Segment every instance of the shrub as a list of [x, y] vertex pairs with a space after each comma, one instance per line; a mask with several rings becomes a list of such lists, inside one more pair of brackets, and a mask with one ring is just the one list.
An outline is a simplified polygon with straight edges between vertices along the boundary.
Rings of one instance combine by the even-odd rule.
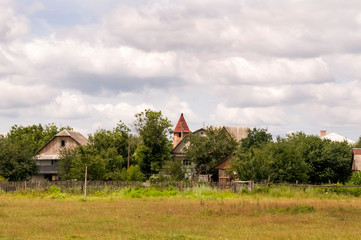
[[349, 180], [348, 184], [353, 185], [361, 185], [361, 172], [355, 172], [351, 177], [350, 182]]
[[135, 165], [137, 166], [130, 166], [128, 170], [127, 171], [127, 180], [130, 181], [145, 181], [145, 177], [143, 173], [141, 171], [139, 165]]
[[53, 185], [50, 187], [49, 186], [48, 193], [54, 195], [52, 194], [57, 194], [61, 193], [61, 188], [59, 186]]

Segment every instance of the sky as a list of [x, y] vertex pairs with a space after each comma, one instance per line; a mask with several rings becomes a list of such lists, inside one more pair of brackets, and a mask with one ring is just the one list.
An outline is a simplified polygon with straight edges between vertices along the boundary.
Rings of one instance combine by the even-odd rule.
[[0, 133], [7, 133], [11, 126], [54, 123], [60, 126], [69, 126], [87, 135], [101, 128], [113, 129], [120, 120], [130, 126], [134, 120], [134, 115], [147, 109], [160, 111], [175, 125], [183, 112], [190, 129], [194, 131], [205, 125], [223, 125], [265, 128], [275, 136], [300, 131], [310, 134], [319, 135], [320, 131], [334, 132], [357, 141], [361, 133], [361, 1], [357, 0], [307, 0], [170, 0], [166, 1], [152, 0], [47, 0], [0, 0]]

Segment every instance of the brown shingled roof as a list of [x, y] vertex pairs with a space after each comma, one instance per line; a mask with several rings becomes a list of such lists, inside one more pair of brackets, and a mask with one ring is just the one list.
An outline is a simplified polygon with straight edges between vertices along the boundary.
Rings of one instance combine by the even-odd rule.
[[192, 132], [189, 128], [182, 113], [174, 130], [174, 133], [181, 133], [182, 131], [182, 122], [183, 124], [183, 132], [186, 133], [190, 133]]
[[81, 133], [74, 131], [66, 130], [64, 130], [60, 132], [55, 136], [69, 136], [71, 137], [77, 142], [81, 145], [87, 145], [88, 143], [88, 139], [81, 134]]

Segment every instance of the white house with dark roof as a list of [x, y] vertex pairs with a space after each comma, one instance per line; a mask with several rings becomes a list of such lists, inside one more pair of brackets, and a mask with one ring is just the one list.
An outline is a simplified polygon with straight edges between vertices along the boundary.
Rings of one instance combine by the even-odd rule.
[[57, 134], [46, 144], [38, 151], [36, 157], [34, 159], [38, 167], [38, 175], [33, 176], [32, 181], [58, 180], [58, 168], [59, 154], [61, 149], [66, 148], [74, 148], [80, 145], [84, 145], [88, 144], [88, 139], [78, 132], [67, 130], [63, 130]]

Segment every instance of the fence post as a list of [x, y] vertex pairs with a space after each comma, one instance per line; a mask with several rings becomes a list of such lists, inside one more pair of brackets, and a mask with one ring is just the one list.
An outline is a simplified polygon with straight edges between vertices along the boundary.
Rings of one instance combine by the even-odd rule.
[[85, 174], [84, 189], [84, 200], [86, 200], [87, 188], [87, 166], [86, 166], [85, 170]]

